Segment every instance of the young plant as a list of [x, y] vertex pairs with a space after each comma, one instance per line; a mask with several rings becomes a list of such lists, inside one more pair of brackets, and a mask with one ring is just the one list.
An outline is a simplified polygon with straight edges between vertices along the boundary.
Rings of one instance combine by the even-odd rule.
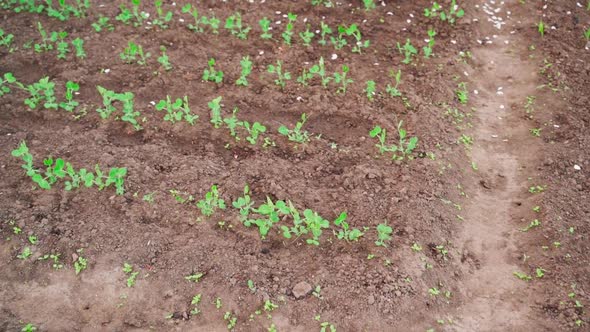
[[397, 47], [400, 53], [400, 54], [404, 55], [405, 59], [401, 62], [405, 64], [409, 64], [412, 62], [412, 58], [418, 53], [416, 49], [411, 43], [410, 39], [407, 39], [405, 44], [402, 47], [398, 41], [397, 46]]
[[387, 246], [386, 242], [389, 242], [391, 238], [391, 234], [393, 233], [393, 229], [389, 226], [388, 227], [387, 222], [380, 224], [377, 226], [378, 238], [376, 242], [374, 243], [378, 246], [388, 247]]
[[9, 73], [4, 73], [4, 75], [0, 77], [0, 97], [11, 92], [11, 90], [8, 84], [14, 84], [18, 87], [24, 90], [24, 86], [16, 80], [12, 73], [8, 72]]
[[347, 32], [347, 30], [345, 26], [338, 26], [338, 30], [337, 28], [338, 34], [335, 36], [331, 36], [330, 38], [331, 42], [336, 50], [340, 50], [341, 49], [348, 44], [345, 38], [345, 36]]
[[357, 241], [365, 234], [361, 230], [357, 229], [351, 229], [349, 225], [346, 221], [347, 217], [347, 212], [342, 212], [339, 217], [334, 220], [334, 225], [342, 227], [338, 232], [334, 231], [334, 233], [338, 239], [343, 239], [347, 241]]
[[227, 323], [227, 329], [230, 331], [234, 329], [237, 323], [237, 316], [234, 315], [229, 311], [225, 313], [223, 318]]
[[206, 26], [210, 27], [212, 33], [216, 35], [219, 33], [219, 29], [221, 22], [220, 20], [213, 15], [212, 17], [208, 17], [204, 16], [201, 19], [201, 23]]
[[310, 30], [310, 25], [308, 24], [305, 31], [299, 33], [299, 35], [302, 41], [303, 41], [303, 45], [308, 47], [312, 45], [311, 44], [312, 40], [315, 35], [315, 33]]
[[75, 51], [75, 56], [78, 58], [82, 58], [82, 59], [86, 58], [87, 55], [84, 49], [84, 40], [80, 38], [76, 38], [71, 42], [74, 47]]
[[266, 127], [258, 122], [254, 122], [251, 126], [249, 122], [245, 121], [242, 124], [244, 128], [248, 131], [249, 136], [245, 138], [250, 144], [255, 145], [261, 133], [265, 133], [266, 131]]
[[177, 98], [175, 102], [172, 102], [171, 97], [167, 95], [166, 100], [160, 100], [155, 106], [156, 110], [160, 111], [164, 110], [168, 113], [164, 116], [164, 120], [173, 123], [184, 120], [190, 124], [190, 125], [194, 125], [195, 121], [198, 119], [198, 115], [194, 115], [191, 111], [189, 105], [188, 98], [186, 95], [183, 99]]
[[103, 107], [96, 110], [100, 115], [102, 119], [106, 119], [118, 109], [112, 104], [117, 102], [121, 104], [123, 116], [121, 118], [122, 121], [127, 122], [133, 125], [134, 129], [138, 131], [142, 129], [142, 128], [137, 119], [141, 114], [140, 112], [134, 110], [134, 94], [130, 92], [118, 93], [99, 86], [96, 87], [103, 100]]
[[545, 31], [545, 25], [542, 19], [541, 19], [537, 25], [538, 31], [542, 37], [544, 37]]
[[[247, 184], [244, 188], [242, 197], [238, 197], [235, 201], [231, 202], [233, 207], [239, 210], [240, 218], [241, 222], [246, 222], [249, 218], [250, 213], [253, 211], [254, 202], [251, 199], [249, 186]], [[251, 224], [246, 225], [249, 227]]]
[[245, 56], [240, 60], [241, 70], [240, 76], [236, 81], [236, 85], [241, 86], [248, 86], [248, 82], [247, 77], [251, 74], [252, 70], [252, 66], [253, 64], [249, 56]]
[[54, 161], [52, 158], [45, 159], [43, 163], [46, 167], [45, 173], [38, 169], [34, 168], [33, 164], [34, 160], [33, 155], [30, 153], [25, 141], [22, 141], [17, 149], [12, 151], [12, 156], [22, 159], [24, 163], [22, 167], [26, 172], [27, 176], [31, 177], [31, 180], [41, 188], [47, 190], [60, 179], [65, 179], [67, 175], [70, 179], [65, 181], [65, 189], [69, 191], [75, 188], [79, 188], [82, 183], [86, 187], [98, 186], [99, 191], [112, 185], [116, 186], [116, 192], [118, 196], [124, 194], [124, 179], [127, 173], [127, 168], [111, 168], [107, 176], [103, 174], [98, 165], [95, 166], [96, 175], [90, 172], [85, 169], [81, 169], [76, 172], [70, 163], [59, 158]]
[[[56, 34], [56, 35], [52, 33], [52, 40], [56, 42], [56, 49], [58, 53], [57, 56], [58, 59], [66, 59], [67, 54], [70, 52], [69, 45], [64, 39], [68, 36], [68, 32], [63, 31]], [[54, 36], [58, 36], [56, 40], [54, 40]]]
[[163, 29], [167, 29], [168, 27], [167, 23], [171, 21], [173, 14], [171, 11], [169, 11], [165, 13], [164, 12], [162, 8], [162, 0], [155, 0], [154, 3], [156, 10], [157, 17], [151, 23]]
[[120, 57], [125, 63], [129, 64], [136, 63], [143, 66], [147, 64], [147, 60], [151, 55], [149, 52], [144, 54], [142, 46], [135, 43], [131, 41], [128, 42], [128, 48], [127, 46], [121, 54], [120, 52]]
[[[85, 258], [80, 255], [76, 261], [74, 262], [74, 266], [76, 275], [78, 275], [83, 271], [87, 269], [88, 262], [86, 258]], [[81, 253], [81, 249], [80, 248], [79, 253]]]
[[164, 69], [164, 70], [169, 71], [173, 69], [173, 67], [170, 62], [169, 59], [169, 58], [166, 52], [166, 47], [164, 46], [160, 46], [160, 51], [162, 52], [161, 56], [157, 59]]
[[292, 43], [292, 39], [294, 32], [293, 33], [294, 28], [294, 24], [297, 18], [297, 15], [292, 13], [287, 13], [287, 18], [288, 22], [287, 23], [284, 31], [281, 35], [285, 44], [290, 46]]
[[99, 33], [103, 31], [107, 31], [111, 32], [115, 29], [113, 25], [110, 23], [110, 19], [111, 18], [100, 15], [99, 16], [98, 20], [90, 25], [94, 28], [95, 32]]
[[236, 130], [238, 126], [242, 126], [242, 122], [238, 120], [237, 116], [236, 115], [238, 111], [238, 107], [235, 107], [232, 112], [232, 116], [224, 118], [223, 121], [226, 125], [230, 131], [230, 135], [235, 138], [236, 141], [239, 141], [240, 139], [237, 135]]
[[394, 77], [395, 79], [395, 84], [393, 87], [392, 85], [388, 84], [386, 88], [386, 92], [392, 97], [401, 97], [402, 95], [398, 88], [401, 81], [401, 76], [402, 72], [398, 69], [397, 73], [392, 70], [390, 72], [390, 76]]
[[73, 112], [75, 109], [79, 104], [79, 102], [74, 100], [74, 95], [79, 89], [79, 84], [76, 83], [69, 80], [66, 84], [65, 100], [66, 101], [59, 103], [59, 107], [67, 111], [68, 112]]
[[224, 200], [219, 197], [217, 186], [213, 185], [208, 193], [207, 191], [204, 199], [197, 202], [196, 205], [201, 211], [202, 215], [209, 217], [218, 209], [225, 210], [226, 206]]
[[6, 34], [4, 30], [0, 28], [0, 46], [2, 46], [6, 47], [9, 51], [11, 54], [14, 50], [13, 46], [12, 48], [12, 43], [14, 39], [14, 35], [12, 34]]
[[127, 287], [130, 288], [134, 286], [136, 282], [136, 279], [139, 274], [139, 272], [134, 270], [132, 265], [126, 262], [125, 261], [122, 271], [129, 276], [126, 280]]
[[318, 43], [323, 46], [327, 45], [328, 40], [327, 42], [326, 36], [328, 36], [332, 34], [333, 32], [331, 28], [325, 23], [322, 20], [320, 23], [320, 37], [321, 37]]
[[223, 119], [221, 115], [221, 103], [222, 97], [220, 96], [207, 103], [210, 110], [210, 116], [211, 120], [210, 121], [214, 126], [214, 128], [219, 128], [223, 123]]
[[365, 11], [369, 11], [376, 8], [376, 5], [374, 0], [363, 0], [364, 7]]
[[455, 93], [459, 102], [462, 104], [467, 104], [467, 103], [469, 99], [469, 92], [467, 91], [467, 87], [465, 82], [460, 82], [462, 83], [459, 83], [457, 88], [455, 91]]
[[376, 94], [376, 82], [372, 80], [370, 80], [366, 82], [366, 87], [365, 92], [369, 101], [373, 101]]
[[23, 88], [29, 92], [30, 96], [23, 101], [31, 109], [35, 109], [42, 104], [45, 109], [52, 109], [57, 110], [59, 105], [56, 100], [54, 89], [55, 87], [55, 83], [50, 81], [48, 77], [46, 77], [41, 79], [37, 82], [32, 84], [25, 87], [20, 83], [16, 82], [17, 86]]
[[428, 31], [428, 41], [427, 45], [423, 47], [424, 57], [428, 59], [433, 53], [433, 48], [435, 44], [435, 42], [434, 38], [436, 35], [436, 31], [431, 28]]
[[321, 80], [321, 83], [324, 88], [327, 88], [330, 81], [332, 81], [333, 77], [329, 76], [326, 74], [324, 58], [320, 56], [320, 59], [317, 65], [312, 66], [309, 71], [310, 74], [319, 76]]
[[223, 71], [219, 70], [218, 72], [215, 68], [215, 66], [216, 62], [214, 58], [210, 58], [208, 62], [208, 66], [209, 67], [204, 70], [202, 78], [203, 80], [218, 83], [216, 84], [222, 83], [224, 75]]
[[145, 12], [138, 10], [142, 0], [131, 0], [132, 5], [132, 9], [130, 10], [123, 4], [121, 4], [120, 9], [121, 12], [115, 19], [122, 22], [127, 25], [134, 19], [133, 25], [136, 27], [142, 26], [144, 20], [145, 20], [150, 16]]
[[[588, 41], [590, 41], [590, 26], [588, 29], [584, 31], [584, 35], [583, 33], [585, 39]], [[0, 44], [1, 46], [1, 42]]]
[[359, 29], [358, 28], [357, 24], [353, 24], [346, 28], [345, 27], [345, 32], [347, 36], [352, 36], [355, 38], [355, 42], [353, 47], [352, 48], [352, 52], [360, 54], [361, 53], [363, 48], [368, 48], [370, 44], [370, 41], [368, 40], [363, 41], [361, 33]]
[[447, 20], [450, 24], [454, 24], [458, 18], [462, 18], [465, 14], [463, 9], [459, 8], [460, 7], [456, 4], [456, 0], [452, 0], [451, 3], [450, 8], [448, 12], [443, 11], [442, 10], [440, 14], [440, 18], [443, 22]]
[[279, 127], [278, 132], [282, 135], [288, 137], [289, 141], [291, 141], [299, 143], [304, 144], [310, 141], [309, 134], [307, 131], [302, 131], [303, 126], [307, 120], [307, 116], [304, 112], [301, 116], [301, 121], [297, 122], [294, 128], [290, 129], [283, 125]]
[[203, 31], [205, 30], [201, 27], [201, 23], [208, 18], [204, 17], [200, 18], [199, 15], [198, 10], [195, 5], [195, 7], [194, 7], [189, 3], [182, 7], [182, 13], [190, 13], [192, 16], [194, 20], [194, 24], [190, 23], [187, 25], [188, 29], [194, 32], [201, 33], [205, 32]]
[[375, 145], [379, 149], [379, 153], [383, 155], [386, 152], [392, 152], [392, 159], [397, 160], [403, 160], [406, 156], [410, 156], [413, 151], [416, 147], [418, 142], [418, 137], [412, 137], [407, 141], [407, 134], [406, 130], [402, 128], [403, 122], [404, 121], [400, 121], [397, 128], [399, 136], [399, 140], [398, 144], [386, 145], [387, 136], [386, 129], [382, 128], [379, 126], [374, 127], [370, 132], [370, 137], [375, 138], [376, 136], [379, 140], [379, 143]]
[[270, 73], [275, 74], [277, 75], [277, 79], [275, 79], [275, 84], [281, 87], [281, 89], [284, 89], [286, 85], [286, 81], [291, 79], [291, 74], [288, 72], [283, 72], [282, 67], [282, 62], [278, 59], [276, 65], [271, 64], [267, 66], [267, 71]]
[[230, 30], [231, 34], [238, 37], [239, 39], [246, 40], [249, 32], [252, 29], [249, 26], [243, 27], [241, 13], [237, 12], [226, 19], [225, 26], [226, 29]]
[[49, 36], [40, 22], [37, 22], [37, 29], [41, 37], [41, 43], [39, 44], [35, 43], [34, 48], [35, 52], [40, 53], [48, 51], [53, 50], [54, 47], [53, 44], [57, 39], [57, 32], [54, 32], [50, 35]]
[[266, 17], [263, 17], [258, 23], [261, 28], [262, 32], [259, 37], [265, 40], [272, 39], [271, 27], [270, 26], [271, 21]]
[[316, 212], [309, 209], [305, 209], [303, 214], [305, 217], [305, 224], [308, 230], [308, 232], [313, 237], [306, 239], [306, 243], [317, 246], [320, 244], [319, 240], [323, 232], [322, 230], [328, 228], [330, 224], [329, 221], [323, 218]]
[[342, 68], [342, 73], [335, 72], [334, 75], [334, 83], [342, 85], [337, 89], [337, 93], [346, 94], [348, 84], [354, 83], [352, 79], [347, 78], [347, 76], [349, 72], [349, 68], [347, 65], [343, 65]]

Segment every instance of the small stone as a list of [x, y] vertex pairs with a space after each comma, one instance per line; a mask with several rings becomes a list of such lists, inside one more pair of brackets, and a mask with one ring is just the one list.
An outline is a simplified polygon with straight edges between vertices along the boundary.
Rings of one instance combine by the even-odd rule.
[[312, 288], [310, 284], [304, 281], [297, 283], [294, 287], [293, 286], [292, 292], [296, 299], [299, 299], [304, 297], [310, 293], [311, 293], [312, 289]]
[[373, 305], [375, 302], [375, 297], [373, 295], [369, 295], [368, 299], [368, 303], [369, 305]]

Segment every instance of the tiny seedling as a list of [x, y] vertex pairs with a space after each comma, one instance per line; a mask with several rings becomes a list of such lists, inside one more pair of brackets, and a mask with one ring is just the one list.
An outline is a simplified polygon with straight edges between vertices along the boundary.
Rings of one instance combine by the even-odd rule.
[[169, 56], [167, 55], [166, 50], [167, 50], [165, 46], [160, 46], [160, 50], [162, 53], [160, 57], [158, 57], [158, 63], [160, 63], [164, 69], [164, 70], [169, 71], [173, 69], [173, 67], [170, 62], [169, 60]]
[[430, 28], [429, 29], [427, 33], [428, 33], [428, 40], [427, 45], [423, 47], [423, 49], [424, 57], [427, 59], [431, 57], [433, 53], [433, 48], [435, 44], [435, 40], [434, 37], [436, 36], [436, 32], [434, 29]]
[[[87, 265], [88, 263], [87, 259], [86, 259], [80, 255], [76, 261], [74, 262], [74, 266], [76, 275], [78, 275], [83, 271], [87, 269]], [[81, 250], [78, 250], [79, 253], [81, 253]]]
[[190, 282], [198, 283], [200, 280], [205, 274], [203, 273], [192, 273], [189, 275], [184, 277], [185, 279], [186, 280]]
[[410, 40], [411, 39], [407, 39], [405, 44], [402, 46], [398, 41], [397, 46], [398, 50], [400, 54], [404, 55], [404, 60], [402, 60], [402, 63], [407, 64], [411, 64], [412, 62], [412, 58], [417, 55], [418, 51], [417, 50], [412, 44]]
[[134, 286], [136, 282], [136, 279], [139, 273], [138, 271], [134, 271], [133, 266], [125, 261], [122, 271], [129, 276], [126, 280], [127, 287], [130, 288]]
[[337, 93], [342, 94], [346, 94], [347, 88], [349, 84], [353, 83], [353, 80], [347, 77], [348, 74], [350, 69], [347, 65], [342, 65], [342, 73], [336, 72], [333, 74], [334, 78], [334, 82], [337, 84], [340, 84], [340, 86], [337, 90]]
[[397, 160], [402, 160], [406, 157], [410, 158], [411, 154], [416, 147], [419, 139], [415, 136], [407, 139], [407, 132], [402, 126], [404, 121], [400, 121], [397, 128], [399, 137], [399, 141], [397, 145], [396, 144], [388, 145], [386, 143], [387, 136], [386, 129], [382, 128], [379, 126], [374, 127], [370, 132], [369, 135], [373, 138], [377, 137], [379, 139], [379, 143], [375, 145], [379, 149], [379, 153], [383, 155], [386, 152], [392, 152], [392, 159]]
[[324, 88], [328, 87], [329, 82], [333, 80], [333, 77], [330, 76], [326, 74], [325, 63], [324, 58], [320, 56], [320, 59], [317, 65], [312, 66], [308, 72], [312, 75], [316, 75], [320, 77], [321, 83]]
[[249, 56], [245, 56], [240, 60], [241, 70], [240, 77], [237, 79], [235, 84], [239, 86], [248, 86], [248, 82], [247, 77], [251, 74], [252, 70], [252, 66], [253, 64]]
[[545, 31], [545, 25], [542, 19], [537, 24], [538, 31], [542, 37], [544, 37]]
[[514, 277], [515, 276], [519, 279], [525, 281], [529, 281], [533, 279], [533, 278], [525, 273], [519, 272], [520, 271], [517, 271], [513, 272]]
[[59, 107], [67, 111], [68, 112], [73, 112], [79, 104], [79, 102], [75, 100], [74, 99], [74, 95], [79, 89], [79, 84], [69, 81], [66, 84], [65, 101], [60, 103], [59, 102]]
[[357, 241], [365, 234], [360, 230], [355, 228], [351, 229], [349, 225], [346, 221], [347, 217], [347, 212], [342, 212], [339, 217], [334, 220], [334, 225], [342, 227], [338, 232], [334, 231], [334, 233], [338, 239], [343, 239], [347, 241]]
[[333, 32], [331, 28], [325, 23], [322, 20], [320, 23], [320, 37], [321, 37], [318, 43], [323, 46], [327, 45], [328, 41], [327, 41], [326, 37], [332, 34]]
[[142, 25], [144, 21], [148, 19], [149, 15], [145, 12], [138, 10], [142, 0], [131, 0], [132, 4], [132, 9], [130, 10], [123, 4], [121, 4], [120, 9], [120, 13], [115, 19], [127, 25], [131, 23], [136, 27], [138, 27]]
[[141, 114], [140, 112], [134, 110], [134, 94], [130, 92], [116, 93], [101, 86], [97, 86], [97, 89], [102, 97], [103, 101], [103, 107], [99, 108], [96, 110], [100, 115], [102, 119], [107, 119], [118, 109], [112, 104], [117, 102], [121, 104], [123, 115], [120, 119], [133, 125], [134, 129], [138, 131], [142, 129], [142, 128], [137, 119]]
[[284, 31], [281, 35], [285, 44], [290, 46], [292, 43], [292, 38], [294, 34], [293, 29], [294, 31], [294, 24], [298, 16], [292, 13], [288, 13], [287, 15], [287, 19], [288, 21], [285, 27]]
[[[253, 209], [254, 203], [251, 199], [249, 186], [247, 184], [244, 188], [243, 195], [242, 197], [238, 197], [235, 201], [231, 202], [233, 207], [239, 210], [240, 220], [244, 223], [249, 220], [249, 216]], [[245, 226], [250, 226], [250, 223]]]
[[304, 46], [308, 47], [312, 45], [311, 44], [312, 40], [315, 35], [315, 33], [310, 30], [310, 26], [309, 23], [306, 27], [306, 30], [299, 33], [299, 35], [302, 41]]
[[203, 16], [201, 19], [201, 23], [206, 26], [210, 27], [212, 33], [216, 35], [219, 33], [219, 29], [221, 22], [221, 20], [217, 18], [214, 15], [210, 17]]
[[467, 103], [469, 99], [469, 93], [467, 89], [467, 85], [466, 82], [462, 82], [460, 83], [459, 83], [456, 90], [455, 91], [458, 101], [462, 104], [467, 104]]
[[540, 137], [541, 135], [541, 130], [543, 129], [539, 128], [531, 128], [530, 131], [531, 135], [535, 137]]
[[194, 22], [195, 23], [189, 23], [187, 26], [188, 29], [194, 32], [201, 33], [205, 32], [204, 31], [204, 30], [201, 26], [202, 20], [203, 19], [199, 17], [199, 13], [197, 8], [189, 3], [188, 3], [182, 7], [181, 12], [184, 13], [189, 13], [193, 16]]
[[189, 105], [188, 98], [186, 95], [183, 99], [177, 98], [175, 102], [172, 102], [171, 97], [167, 95], [166, 100], [160, 100], [155, 106], [156, 110], [160, 111], [164, 110], [168, 113], [164, 116], [164, 120], [173, 123], [178, 122], [184, 120], [190, 124], [190, 125], [194, 125], [195, 121], [198, 119], [198, 115], [194, 115], [191, 111]]
[[271, 27], [270, 26], [271, 21], [266, 17], [263, 17], [258, 23], [261, 28], [262, 32], [259, 37], [265, 40], [272, 39]]
[[76, 38], [71, 42], [74, 47], [75, 51], [75, 56], [82, 59], [86, 58], [87, 55], [84, 49], [84, 40], [80, 38]]
[[246, 40], [251, 27], [247, 26], [245, 28], [242, 24], [242, 18], [240, 13], [236, 11], [236, 13], [230, 16], [226, 20], [225, 25], [225, 29], [230, 30], [231, 34], [239, 38], [239, 39]]
[[355, 38], [355, 42], [353, 47], [352, 48], [352, 52], [360, 54], [361, 53], [363, 48], [368, 48], [370, 44], [370, 40], [362, 40], [362, 36], [357, 24], [353, 24], [346, 28], [345, 29], [345, 34], [348, 36], [352, 36]]
[[376, 94], [376, 82], [372, 80], [370, 80], [366, 82], [366, 86], [365, 91], [367, 97], [369, 101], [373, 101]]
[[[584, 30], [584, 34], [583, 32], [584, 38], [588, 41], [590, 41], [590, 26], [588, 29]], [[1, 42], [0, 44], [1, 46]], [[589, 3], [590, 5], [590, 2]]]
[[33, 332], [37, 331], [37, 327], [31, 323], [27, 323], [21, 330], [21, 332]]
[[203, 75], [202, 78], [204, 81], [208, 81], [218, 83], [216, 84], [222, 83], [224, 75], [223, 71], [219, 70], [218, 72], [215, 68], [216, 61], [214, 58], [210, 58], [208, 62], [208, 68], [204, 69]]
[[99, 15], [99, 17], [97, 21], [90, 25], [94, 28], [95, 32], [99, 33], [104, 31], [108, 31], [110, 32], [114, 31], [114, 27], [110, 22], [110, 18], [102, 15]]
[[250, 144], [254, 145], [256, 144], [261, 133], [262, 133], [266, 132], [266, 127], [258, 122], [254, 122], [251, 126], [249, 122], [243, 120], [242, 125], [248, 132], [249, 136], [246, 137], [246, 139]]
[[156, 9], [156, 17], [152, 22], [153, 25], [158, 26], [161, 30], [169, 28], [167, 24], [171, 21], [173, 14], [170, 10], [165, 13], [164, 14], [164, 10], [162, 8], [162, 0], [155, 0], [154, 5]]
[[147, 64], [147, 59], [152, 55], [149, 53], [144, 53], [142, 46], [135, 43], [129, 40], [128, 45], [120, 55], [121, 60], [128, 64], [136, 63], [143, 66]]
[[402, 72], [398, 68], [398, 72], [394, 72], [393, 70], [394, 69], [390, 70], [390, 76], [394, 77], [395, 79], [395, 85], [393, 86], [389, 84], [388, 84], [386, 88], [386, 92], [392, 97], [400, 97], [403, 95], [402, 94], [398, 88], [401, 82], [401, 76]]
[[6, 47], [9, 51], [11, 53], [15, 50], [12, 46], [12, 43], [14, 39], [14, 35], [12, 34], [6, 34], [4, 30], [0, 28], [0, 46], [2, 46]]
[[375, 242], [376, 245], [379, 246], [387, 247], [386, 242], [389, 242], [391, 239], [391, 234], [393, 233], [393, 229], [385, 222], [386, 223], [382, 223], [377, 226], [378, 238]]
[[338, 26], [337, 30], [338, 34], [334, 36], [330, 36], [330, 39], [332, 44], [336, 50], [340, 50], [341, 49], [348, 44], [346, 39], [345, 38], [347, 30], [345, 26]]
[[283, 125], [279, 127], [278, 131], [282, 136], [287, 136], [289, 140], [295, 142], [299, 143], [304, 144], [310, 141], [309, 134], [307, 131], [303, 131], [301, 130], [303, 126], [307, 120], [307, 116], [304, 112], [301, 116], [301, 121], [297, 122], [294, 128], [290, 129]]
[[531, 229], [541, 226], [541, 222], [537, 219], [535, 219], [531, 221], [525, 228], [521, 229], [522, 232], [526, 232], [530, 230]]
[[267, 66], [267, 71], [272, 74], [276, 74], [277, 78], [274, 80], [275, 84], [281, 87], [281, 89], [284, 89], [286, 85], [286, 81], [291, 79], [291, 74], [288, 72], [283, 72], [282, 65], [282, 61], [278, 60], [277, 61], [276, 65], [271, 64]]
[[201, 311], [198, 307], [202, 299], [202, 294], [199, 293], [192, 298], [191, 303], [194, 307], [190, 312], [191, 315], [197, 315], [197, 314], [201, 313]]
[[26, 260], [32, 255], [32, 251], [31, 251], [30, 247], [25, 247], [20, 254], [17, 255], [17, 258], [22, 260]]
[[201, 211], [204, 216], [210, 217], [215, 211], [217, 209], [225, 210], [226, 206], [225, 201], [221, 198], [219, 196], [218, 190], [216, 185], [212, 185], [212, 186], [209, 192], [207, 192], [204, 199], [197, 202], [196, 205]]
[[210, 116], [211, 120], [210, 121], [214, 126], [214, 128], [219, 128], [224, 122], [221, 113], [221, 103], [222, 97], [220, 96], [207, 103], [210, 110]]
[[234, 329], [237, 323], [237, 316], [234, 315], [229, 311], [225, 313], [223, 318], [227, 323], [227, 329], [231, 331], [232, 330]]
[[256, 288], [253, 281], [249, 279], [247, 282], [247, 285], [249, 289], [252, 293], [256, 293]]
[[375, 0], [363, 0], [363, 3], [365, 11], [369, 11], [375, 9], [376, 7]]

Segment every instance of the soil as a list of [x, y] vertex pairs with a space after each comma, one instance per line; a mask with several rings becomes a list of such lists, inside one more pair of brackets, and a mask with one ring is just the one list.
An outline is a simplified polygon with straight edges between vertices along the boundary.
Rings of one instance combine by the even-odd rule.
[[[175, 14], [169, 30], [134, 28], [114, 21], [120, 1], [94, 3], [88, 18], [60, 22], [47, 16], [2, 10], [2, 29], [15, 35], [15, 52], [0, 47], [0, 73], [11, 72], [19, 81], [29, 84], [47, 76], [56, 81], [59, 98], [67, 80], [80, 82], [79, 110], [86, 109], [86, 116], [76, 117], [63, 111], [31, 110], [22, 103], [27, 94], [17, 90], [0, 98], [0, 172], [0, 330], [18, 331], [29, 321], [42, 331], [227, 331], [224, 315], [228, 310], [237, 317], [236, 331], [266, 331], [273, 323], [278, 331], [320, 330], [321, 322], [330, 322], [340, 331], [527, 331], [588, 330], [590, 317], [584, 307], [590, 304], [589, 238], [590, 204], [589, 150], [590, 52], [581, 34], [590, 24], [590, 12], [572, 2], [524, 3], [479, 0], [462, 4], [467, 14], [454, 25], [422, 16], [428, 1], [395, 1], [368, 12], [358, 9], [361, 1], [343, 1], [334, 8], [312, 7], [308, 1], [234, 2], [201, 1], [198, 6], [224, 17], [239, 10], [253, 30], [244, 42], [222, 29], [219, 35], [191, 33], [178, 18], [190, 19], [176, 6], [164, 5]], [[168, 191], [177, 190], [201, 199], [214, 183], [228, 204], [241, 195], [247, 183], [258, 205], [269, 198], [291, 200], [299, 209], [311, 208], [330, 221], [346, 210], [352, 227], [370, 227], [358, 243], [341, 241], [325, 230], [320, 246], [307, 245], [304, 239], [286, 240], [276, 231], [262, 241], [255, 228], [245, 228], [232, 207], [204, 219], [194, 204], [178, 204]], [[68, 193], [60, 184], [49, 190], [37, 189], [10, 153], [25, 139], [39, 166], [45, 156], [63, 157], [77, 167], [128, 167], [124, 196], [116, 196], [114, 190], [79, 189]], [[260, 40], [257, 21], [264, 16], [283, 23], [274, 26], [277, 37], [289, 12], [298, 14], [297, 32], [303, 30], [303, 19], [315, 26], [323, 19], [331, 26], [356, 22], [372, 46], [361, 55], [325, 46], [285, 46], [281, 42]], [[279, 59], [295, 79], [302, 67], [318, 61], [323, 55], [329, 73], [348, 65], [354, 82], [344, 96], [313, 81], [307, 88], [290, 81], [282, 92], [265, 68]], [[239, 119], [264, 123], [276, 147], [253, 146], [211, 126], [206, 102], [222, 95], [225, 115], [237, 106]], [[30, 40], [38, 41], [37, 20], [49, 31], [64, 30], [85, 40], [87, 59], [56, 60], [55, 52], [37, 53], [22, 46]], [[135, 108], [142, 112], [144, 130], [137, 132], [123, 121], [101, 119], [94, 110], [102, 103], [95, 86], [135, 93]], [[379, 155], [368, 133], [377, 124], [393, 135], [400, 119], [410, 135], [420, 137], [414, 160], [394, 161]], [[196, 125], [166, 123], [150, 103], [164, 98], [188, 96], [192, 111], [200, 116]], [[413, 65], [404, 65], [394, 43], [410, 39], [420, 50], [431, 26], [437, 31], [433, 59], [416, 58]], [[314, 135], [310, 143], [298, 146], [277, 133], [279, 125], [293, 126], [304, 112], [309, 119], [304, 128]], [[152, 54], [146, 66], [123, 64], [118, 55], [131, 39]], [[402, 69], [401, 89], [411, 105], [385, 94], [385, 86], [395, 81], [388, 74], [390, 69]], [[255, 65], [248, 87], [235, 87], [241, 57], [249, 54]], [[223, 85], [202, 81], [200, 75], [212, 56], [225, 74]], [[377, 247], [375, 227], [386, 220], [395, 232], [387, 247]], [[101, 15], [112, 17], [117, 30], [97, 34], [90, 25]], [[168, 73], [158, 66], [159, 46], [165, 45], [174, 69]], [[128, 289], [122, 265], [128, 261], [139, 273], [135, 286]], [[459, 82], [467, 82], [470, 103], [461, 106], [454, 93]], [[58, 270], [39, 258], [48, 253], [60, 253], [64, 267]], [[380, 91], [370, 102], [363, 91], [367, 80], [375, 80]], [[279, 306], [270, 316], [254, 314], [268, 299]], [[88, 258], [88, 268], [76, 276], [72, 262], [80, 256]], [[191, 315], [191, 298], [201, 293], [200, 315]], [[188, 282], [184, 277], [197, 272], [205, 274], [199, 283]], [[548, 28], [541, 38], [535, 25], [541, 16]], [[16, 258], [26, 246], [33, 252], [27, 261]], [[522, 232], [533, 219], [541, 220], [541, 226]], [[529, 281], [519, 280], [513, 273], [521, 272], [534, 277]], [[524, 107], [528, 96], [535, 96], [534, 110]], [[529, 186], [546, 186], [542, 193], [531, 194]], [[461, 144], [461, 134], [473, 138], [473, 145]], [[448, 116], [447, 109], [457, 109], [464, 117]], [[542, 128], [540, 137], [531, 136], [530, 128]], [[27, 242], [28, 234], [40, 239], [34, 246]], [[153, 15], [155, 8], [147, 3], [141, 6]], [[153, 204], [141, 199], [154, 192]], [[215, 308], [215, 298], [222, 299], [222, 309]], [[421, 252], [410, 249], [414, 243], [422, 245]], [[247, 280], [252, 280], [257, 290], [249, 290]], [[308, 293], [320, 285], [318, 297]], [[23, 231], [14, 235], [14, 225]], [[469, 50], [471, 57], [458, 56]]]

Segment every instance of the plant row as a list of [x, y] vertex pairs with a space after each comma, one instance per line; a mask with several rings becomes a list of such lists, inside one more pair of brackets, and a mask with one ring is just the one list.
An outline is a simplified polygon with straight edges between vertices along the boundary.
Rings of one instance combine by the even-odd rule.
[[[232, 202], [232, 207], [238, 211], [240, 222], [246, 227], [257, 227], [261, 239], [265, 239], [275, 228], [285, 239], [296, 239], [303, 238], [308, 244], [318, 246], [324, 231], [332, 230], [337, 239], [356, 242], [369, 231], [370, 227], [352, 228], [347, 222], [347, 213], [343, 212], [331, 222], [311, 209], [298, 210], [291, 201], [278, 200], [274, 201], [268, 197], [264, 203], [257, 206], [250, 196], [250, 187], [246, 185], [241, 196]], [[224, 199], [220, 196], [217, 185], [213, 185], [202, 200], [196, 201], [194, 196], [174, 190], [169, 190], [177, 202], [184, 204], [195, 204], [203, 216], [210, 217], [218, 210], [226, 210], [227, 206]], [[376, 245], [386, 247], [394, 230], [386, 222], [376, 226], [377, 236]]]

